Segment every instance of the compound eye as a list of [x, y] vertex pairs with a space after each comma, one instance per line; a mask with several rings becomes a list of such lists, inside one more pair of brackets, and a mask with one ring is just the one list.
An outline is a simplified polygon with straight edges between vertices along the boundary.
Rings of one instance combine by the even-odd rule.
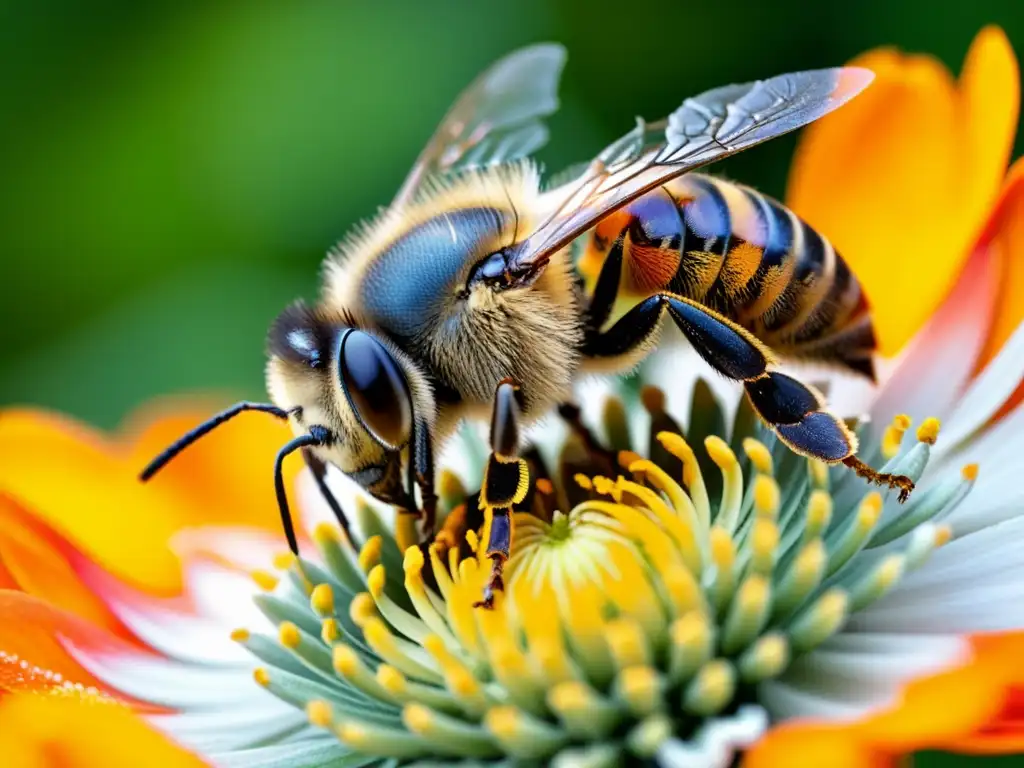
[[341, 381], [351, 407], [368, 432], [389, 450], [396, 450], [406, 443], [412, 430], [412, 406], [407, 382], [397, 363], [385, 347], [369, 334], [355, 329], [345, 333], [341, 341], [340, 358]]

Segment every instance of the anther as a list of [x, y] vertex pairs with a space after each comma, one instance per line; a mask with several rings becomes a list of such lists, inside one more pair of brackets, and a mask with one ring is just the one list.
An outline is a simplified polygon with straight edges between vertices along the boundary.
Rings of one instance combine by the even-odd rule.
[[306, 713], [310, 723], [317, 727], [326, 728], [332, 727], [333, 719], [333, 711], [331, 706], [327, 701], [321, 700], [311, 700], [306, 707]]
[[253, 580], [260, 589], [266, 592], [271, 592], [275, 590], [279, 583], [278, 577], [262, 569], [255, 569], [250, 574]]
[[325, 618], [333, 615], [334, 611], [334, 598], [333, 591], [330, 585], [325, 583], [315, 586], [311, 594], [311, 605], [313, 609], [320, 617]]
[[771, 454], [767, 447], [759, 441], [748, 437], [743, 440], [742, 446], [745, 453], [758, 473], [766, 475], [773, 475], [773, 462]]
[[909, 416], [902, 414], [895, 416], [891, 423], [887, 426], [882, 438], [881, 445], [882, 454], [886, 459], [890, 459], [896, 456], [899, 452], [902, 440], [905, 433], [910, 427], [912, 422]]
[[919, 427], [916, 434], [918, 441], [931, 445], [935, 444], [940, 430], [941, 424], [940, 420], [934, 417], [930, 417], [925, 419]]

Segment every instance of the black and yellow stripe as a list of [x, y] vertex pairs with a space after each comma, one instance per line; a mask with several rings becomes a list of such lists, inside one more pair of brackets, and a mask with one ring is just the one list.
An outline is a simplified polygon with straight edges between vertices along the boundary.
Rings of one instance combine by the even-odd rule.
[[616, 249], [622, 254], [623, 273], [620, 290], [625, 295], [642, 296], [664, 290], [697, 301], [741, 325], [781, 354], [838, 363], [867, 376], [873, 376], [872, 355], [876, 342], [864, 294], [855, 276], [827, 239], [778, 202], [751, 189], [699, 174], [687, 174], [645, 195], [601, 223], [591, 235], [581, 263], [592, 269]]

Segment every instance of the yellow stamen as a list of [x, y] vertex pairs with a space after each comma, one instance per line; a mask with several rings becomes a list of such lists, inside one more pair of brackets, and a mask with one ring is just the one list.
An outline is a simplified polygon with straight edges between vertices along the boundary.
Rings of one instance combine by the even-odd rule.
[[661, 747], [675, 733], [675, 726], [672, 718], [664, 713], [651, 714], [632, 728], [626, 736], [626, 742], [629, 752], [642, 759], [653, 760]]
[[392, 634], [380, 618], [371, 618], [363, 628], [364, 637], [367, 643], [381, 659], [395, 667], [411, 677], [432, 682], [440, 682], [442, 678], [435, 670], [418, 646]]
[[281, 644], [287, 648], [294, 650], [298, 647], [301, 641], [301, 636], [297, 627], [294, 623], [286, 621], [279, 626], [279, 640]]
[[770, 575], [774, 567], [776, 553], [780, 538], [778, 527], [771, 519], [759, 518], [754, 520], [750, 541], [751, 553], [751, 569], [757, 574]]
[[548, 706], [560, 719], [568, 731], [576, 737], [594, 740], [602, 738], [612, 731], [622, 718], [618, 708], [584, 683], [577, 681], [567, 681], [559, 684], [550, 689], [547, 698]]
[[816, 588], [823, 578], [828, 561], [827, 549], [821, 539], [816, 539], [806, 543], [781, 581], [775, 598], [773, 615], [776, 619], [785, 616], [799, 605]]
[[810, 477], [813, 487], [820, 490], [828, 490], [829, 486], [829, 468], [827, 464], [817, 459], [808, 459], [808, 465]]
[[321, 700], [311, 700], [306, 707], [306, 713], [310, 723], [317, 727], [328, 728], [333, 724], [333, 710], [331, 706], [327, 701]]
[[315, 586], [311, 595], [311, 607], [322, 619], [333, 615], [335, 606], [332, 587], [326, 583]]
[[886, 428], [883, 434], [881, 445], [882, 454], [886, 459], [890, 459], [896, 456], [899, 452], [902, 440], [905, 433], [910, 427], [912, 422], [909, 416], [902, 414], [898, 414]]
[[250, 630], [243, 628], [237, 628], [231, 631], [230, 637], [232, 641], [242, 643], [248, 640], [250, 636]]
[[675, 614], [681, 617], [693, 609], [706, 609], [702, 590], [693, 572], [682, 566], [674, 566], [662, 574], [662, 580], [667, 592]]
[[622, 670], [616, 682], [616, 689], [619, 695], [636, 717], [642, 718], [660, 710], [664, 707], [663, 689], [661, 680], [657, 672], [649, 666], [636, 666]]
[[917, 430], [917, 437], [918, 441], [931, 445], [935, 444], [940, 430], [941, 424], [940, 420], [934, 417], [929, 417], [924, 420]]
[[379, 681], [379, 671], [386, 666], [382, 664], [378, 671], [378, 676], [374, 675], [354, 650], [343, 643], [335, 644], [332, 650], [332, 666], [335, 673], [340, 677], [369, 696], [384, 701], [397, 702], [401, 700]]
[[741, 679], [746, 683], [755, 683], [776, 677], [785, 669], [789, 662], [789, 646], [785, 636], [777, 632], [773, 632], [762, 636], [742, 654], [738, 663], [738, 667]]
[[854, 612], [879, 599], [892, 588], [903, 575], [905, 567], [905, 556], [901, 554], [891, 554], [880, 562], [872, 572], [852, 589], [849, 598], [849, 611]]
[[[700, 534], [705, 530], [700, 525], [697, 512], [690, 498], [677, 483], [650, 460], [633, 461], [628, 467], [630, 472], [643, 472], [649, 483], [668, 497], [672, 510], [666, 515], [660, 516], [663, 523], [667, 526], [678, 544], [684, 551], [684, 556], [697, 573], [701, 565], [701, 549], [706, 549], [706, 542]], [[629, 488], [639, 487], [630, 483]], [[641, 499], [650, 499], [648, 495]]]
[[321, 638], [326, 645], [330, 646], [337, 642], [341, 634], [337, 621], [331, 617], [322, 622], [321, 629]]
[[[420, 619], [418, 619], [402, 610], [404, 626], [398, 628], [411, 638], [419, 640], [429, 632], [440, 635], [453, 646], [459, 643], [449, 629], [449, 624], [435, 606], [427, 592], [422, 571], [425, 561], [422, 551], [418, 546], [412, 546], [406, 549], [403, 564], [406, 591]], [[399, 605], [392, 605], [389, 599], [389, 605], [392, 615], [400, 610]]]
[[697, 513], [701, 528], [706, 530], [710, 525], [710, 504], [698, 461], [693, 450], [680, 435], [669, 432], [659, 432], [656, 437], [665, 449], [683, 463], [683, 480]]
[[881, 514], [883, 502], [881, 495], [877, 492], [871, 492], [863, 500], [858, 510], [855, 518], [842, 534], [829, 559], [829, 563], [826, 575], [829, 576], [835, 573], [866, 545], [878, 522]]
[[716, 526], [720, 526], [730, 533], [735, 531], [741, 506], [743, 491], [742, 473], [738, 460], [729, 445], [719, 437], [713, 435], [705, 438], [705, 447], [711, 460], [719, 467], [722, 472], [724, 486], [718, 514], [715, 521]]
[[584, 490], [589, 491], [593, 489], [593, 484], [588, 476], [581, 473], [576, 473], [573, 478], [576, 483]]
[[755, 511], [758, 516], [773, 519], [777, 516], [780, 505], [781, 491], [775, 479], [768, 474], [758, 474], [755, 479], [753, 489]]
[[267, 687], [270, 683], [270, 675], [266, 668], [259, 667], [254, 670], [253, 675], [255, 682], [262, 687]]
[[611, 650], [619, 669], [625, 669], [633, 666], [646, 664], [650, 662], [648, 645], [641, 627], [636, 621], [628, 618], [621, 618], [609, 622], [606, 627], [606, 636]]
[[367, 723], [359, 723], [347, 721], [334, 728], [337, 738], [352, 749], [361, 753], [384, 757], [401, 758], [412, 758], [424, 756], [429, 751], [426, 744], [421, 737], [406, 730], [397, 728], [388, 728]]
[[961, 471], [962, 476], [965, 481], [974, 482], [977, 478], [979, 470], [979, 465], [976, 463], [972, 463], [964, 466]]
[[366, 574], [379, 563], [381, 555], [382, 543], [382, 539], [378, 534], [369, 538], [363, 546], [360, 551], [358, 560], [360, 569]]
[[953, 532], [951, 526], [947, 524], [936, 526], [934, 537], [935, 535], [935, 547], [941, 547], [951, 540]]
[[800, 653], [817, 646], [838, 630], [846, 618], [849, 602], [847, 594], [840, 589], [831, 589], [824, 594], [802, 615], [795, 620], [788, 631], [794, 649]]
[[804, 544], [821, 536], [830, 525], [833, 508], [833, 502], [830, 494], [824, 490], [817, 489], [812, 492], [809, 498], [805, 528], [802, 537]]
[[705, 664], [686, 688], [683, 697], [683, 705], [686, 710], [694, 714], [707, 717], [716, 714], [729, 702], [735, 690], [735, 673], [731, 665], [726, 660], [716, 659]]
[[272, 560], [273, 568], [284, 571], [288, 570], [296, 563], [297, 559], [291, 552], [284, 552], [274, 555]]
[[525, 759], [538, 759], [555, 752], [568, 742], [568, 736], [562, 731], [511, 706], [499, 706], [489, 709], [484, 719], [484, 725], [501, 744], [503, 750], [514, 757]]
[[687, 679], [711, 658], [714, 648], [714, 629], [704, 614], [699, 611], [692, 611], [681, 618], [674, 621], [670, 628], [671, 647], [669, 669], [669, 676], [672, 681], [677, 683]]
[[710, 532], [711, 555], [715, 566], [715, 575], [709, 595], [717, 611], [723, 611], [731, 597], [735, 586], [735, 567], [736, 551], [735, 544], [729, 532], [715, 525]]
[[370, 620], [378, 616], [375, 602], [370, 594], [365, 592], [361, 592], [354, 597], [350, 604], [349, 613], [354, 624], [361, 629], [365, 627], [366, 623]]
[[329, 542], [336, 542], [340, 541], [340, 530], [335, 525], [325, 522], [320, 522], [315, 527], [313, 531], [313, 540], [318, 544]]
[[735, 654], [752, 642], [767, 622], [771, 605], [770, 596], [770, 582], [762, 575], [752, 574], [743, 581], [730, 608], [724, 625], [722, 637], [722, 650], [729, 655]]
[[383, 594], [386, 582], [386, 571], [383, 565], [378, 564], [371, 569], [367, 578], [367, 586], [370, 594], [375, 600], [379, 600], [380, 596]]
[[764, 475], [773, 475], [773, 462], [771, 454], [767, 447], [759, 441], [753, 438], [748, 438], [743, 439], [742, 446], [745, 453], [750, 460], [756, 471]]
[[250, 574], [253, 580], [259, 588], [265, 592], [271, 592], [275, 590], [279, 583], [278, 577], [262, 569], [255, 569]]
[[442, 599], [447, 603], [450, 602], [450, 596], [453, 584], [451, 577], [451, 573], [442, 558], [444, 550], [440, 544], [434, 543], [429, 548], [429, 555], [432, 572], [441, 594]]
[[405, 551], [407, 548], [417, 546], [420, 536], [417, 526], [419, 521], [418, 515], [401, 513], [396, 516], [394, 532], [396, 542], [400, 551]]
[[[467, 667], [446, 648], [440, 637], [432, 635], [424, 639], [423, 646], [432, 657], [437, 666], [441, 669], [444, 681], [449, 691], [454, 694], [463, 708], [473, 716], [482, 714], [488, 704], [481, 684]], [[399, 669], [403, 668], [396, 664]]]
[[531, 635], [529, 628], [527, 632], [529, 648], [534, 661], [548, 685], [552, 685], [573, 679], [579, 674], [574, 668], [566, 651], [561, 635], [557, 633], [549, 633], [541, 636]]

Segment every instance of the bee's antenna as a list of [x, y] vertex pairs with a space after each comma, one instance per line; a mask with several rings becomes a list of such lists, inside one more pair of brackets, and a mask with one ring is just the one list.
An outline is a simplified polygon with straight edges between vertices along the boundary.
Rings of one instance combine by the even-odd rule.
[[241, 402], [212, 417], [184, 435], [172, 444], [156, 457], [151, 462], [140, 474], [140, 480], [146, 482], [182, 451], [190, 445], [217, 427], [245, 411], [261, 411], [282, 419], [287, 419], [289, 412], [276, 406], [269, 404], [246, 402]]
[[293, 439], [280, 449], [275, 460], [274, 476], [275, 488], [282, 523], [289, 547], [292, 553], [298, 557], [299, 551], [296, 536], [289, 508], [283, 473], [283, 461], [288, 455], [297, 450], [311, 445], [322, 445], [326, 440], [326, 430], [322, 427], [313, 427], [310, 434], [301, 435]]

